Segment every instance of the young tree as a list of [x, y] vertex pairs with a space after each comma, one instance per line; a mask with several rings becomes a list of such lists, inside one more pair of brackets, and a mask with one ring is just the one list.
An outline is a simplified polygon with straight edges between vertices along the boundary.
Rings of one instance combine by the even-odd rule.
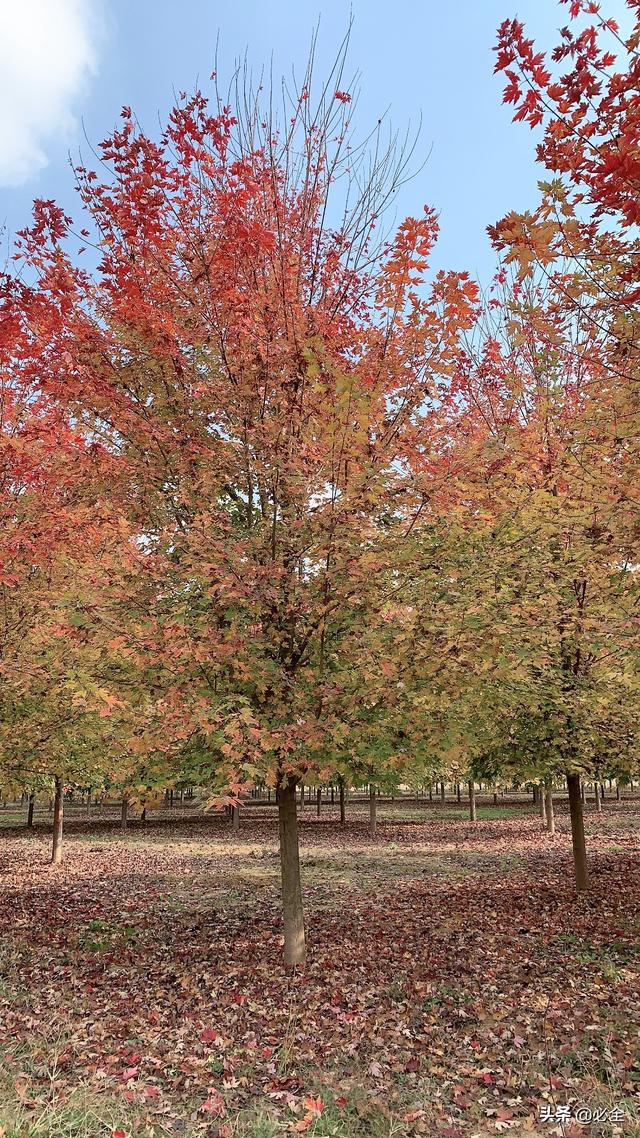
[[424, 403], [451, 371], [459, 332], [474, 319], [476, 290], [466, 275], [438, 273], [431, 287], [421, 287], [437, 228], [432, 210], [403, 222], [391, 242], [377, 236], [381, 213], [405, 174], [407, 154], [374, 138], [373, 148], [356, 148], [349, 131], [350, 94], [341, 87], [341, 62], [316, 100], [310, 75], [286, 103], [283, 129], [257, 97], [241, 91], [237, 116], [197, 94], [174, 108], [159, 142], [137, 131], [131, 111], [123, 111], [123, 127], [102, 145], [102, 157], [114, 176], [105, 182], [83, 168], [77, 171], [87, 224], [86, 236], [101, 252], [95, 274], [79, 269], [69, 245], [70, 222], [54, 205], [38, 203], [35, 225], [22, 236], [22, 263], [40, 268], [39, 301], [49, 314], [45, 333], [33, 330], [31, 347], [43, 381], [112, 460], [105, 492], [126, 518], [127, 552], [114, 564], [113, 613], [103, 618], [120, 627], [110, 650], [136, 654], [159, 679], [154, 699], [163, 725], [145, 741], [149, 749], [176, 749], [197, 733], [218, 739], [229, 785], [241, 786], [257, 777], [278, 788], [286, 963], [301, 964], [305, 950], [296, 817], [296, 783], [310, 768], [316, 772], [344, 745], [339, 672], [349, 664], [341, 650], [348, 630], [366, 609], [382, 564], [421, 502], [412, 474], [414, 453], [426, 445]]
[[[490, 732], [505, 722], [490, 689], [497, 683], [505, 708], [528, 708], [523, 739], [505, 738], [507, 744], [540, 779], [563, 770], [572, 788], [581, 773], [598, 770], [597, 725], [606, 721], [616, 706], [623, 706], [632, 720], [636, 706], [638, 630], [633, 616], [638, 600], [637, 538], [627, 491], [636, 470], [633, 449], [623, 450], [611, 431], [613, 408], [600, 351], [593, 351], [593, 330], [559, 304], [555, 293], [519, 283], [496, 304], [494, 320], [480, 347], [463, 353], [448, 408], [449, 436], [457, 465], [456, 486], [448, 488], [470, 507], [469, 536], [473, 551], [462, 591], [467, 610], [455, 609], [455, 620], [482, 630], [482, 652], [494, 659], [483, 676], [482, 654], [473, 669], [480, 680], [475, 699], [475, 718], [489, 727], [489, 737], [478, 745], [491, 749]], [[577, 887], [587, 888], [579, 794], [571, 793]]]

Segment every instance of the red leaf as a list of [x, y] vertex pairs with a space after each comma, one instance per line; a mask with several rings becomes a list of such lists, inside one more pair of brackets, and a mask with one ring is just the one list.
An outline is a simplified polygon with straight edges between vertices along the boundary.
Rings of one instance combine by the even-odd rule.
[[324, 1109], [324, 1105], [322, 1099], [318, 1097], [306, 1096], [303, 1105], [309, 1111], [316, 1114], [321, 1114]]
[[224, 1101], [221, 1095], [215, 1090], [210, 1090], [208, 1099], [204, 1100], [200, 1108], [201, 1112], [212, 1114], [215, 1116], [219, 1116], [225, 1113]]

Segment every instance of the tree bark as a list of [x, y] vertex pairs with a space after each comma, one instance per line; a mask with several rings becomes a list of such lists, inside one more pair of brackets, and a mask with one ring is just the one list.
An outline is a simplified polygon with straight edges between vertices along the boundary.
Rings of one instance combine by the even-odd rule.
[[477, 816], [476, 809], [475, 786], [474, 782], [470, 781], [468, 784], [469, 800], [469, 816], [471, 821], [475, 823]]
[[441, 801], [444, 806], [445, 803], [445, 785], [444, 781], [441, 781], [440, 788]]
[[35, 794], [31, 792], [28, 799], [27, 827], [32, 830], [34, 822], [34, 816]]
[[616, 783], [616, 800], [619, 801], [621, 796], [620, 793], [620, 787], [619, 783]]
[[300, 786], [300, 806], [304, 808], [304, 801], [305, 787], [303, 783], [301, 783]]
[[375, 837], [376, 833], [377, 819], [377, 803], [376, 790], [373, 784], [369, 784], [369, 832], [371, 837]]
[[456, 791], [457, 801], [459, 805], [461, 802], [461, 786], [459, 782], [456, 785]]
[[594, 783], [594, 799], [596, 811], [600, 814], [602, 812], [601, 791], [600, 785], [597, 779]]
[[121, 807], [121, 829], [126, 831], [128, 823], [128, 809], [129, 803], [126, 794], [122, 796]]
[[292, 966], [304, 963], [306, 953], [305, 948], [305, 935], [300, 872], [296, 793], [295, 783], [289, 783], [280, 786], [278, 800], [280, 852], [282, 888], [282, 900], [284, 927], [284, 953], [285, 963]]
[[542, 785], [539, 788], [539, 801], [540, 817], [542, 822], [545, 827], [547, 823], [546, 812], [546, 793]]
[[236, 804], [232, 808], [232, 827], [235, 832], [239, 831], [240, 821], [239, 808]]
[[53, 820], [53, 838], [51, 863], [59, 866], [62, 862], [63, 813], [63, 785], [60, 777], [56, 775], [55, 780], [54, 815]]
[[340, 777], [339, 788], [340, 821], [343, 826], [346, 821], [345, 798], [345, 788], [343, 779]]
[[586, 851], [580, 781], [579, 774], [567, 774], [571, 823], [573, 852], [575, 872], [576, 887], [579, 892], [587, 890], [589, 886], [586, 857]]
[[493, 796], [493, 803], [496, 807], [498, 804], [498, 796], [497, 792], [494, 791]]
[[546, 784], [545, 792], [546, 808], [546, 822], [547, 830], [552, 836], [555, 832], [555, 820], [553, 800], [553, 792], [551, 784], [549, 780]]
[[318, 816], [320, 816], [321, 812], [322, 791], [321, 787], [317, 789], [316, 804], [316, 811]]

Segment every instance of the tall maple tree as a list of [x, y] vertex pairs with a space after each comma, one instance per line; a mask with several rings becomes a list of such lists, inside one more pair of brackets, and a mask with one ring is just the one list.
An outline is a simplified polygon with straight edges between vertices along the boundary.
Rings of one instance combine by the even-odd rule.
[[[576, 345], [580, 343], [586, 370], [597, 376], [597, 389], [583, 409], [582, 438], [591, 440], [584, 454], [586, 481], [591, 481], [594, 516], [593, 544], [610, 543], [612, 579], [622, 586], [621, 593], [630, 599], [637, 575], [639, 458], [638, 383], [639, 272], [637, 227], [640, 160], [640, 128], [637, 111], [640, 31], [640, 10], [635, 0], [627, 2], [632, 28], [626, 36], [595, 0], [568, 0], [569, 20], [549, 57], [537, 49], [519, 19], [506, 20], [499, 29], [496, 70], [506, 75], [505, 101], [515, 106], [514, 118], [541, 132], [536, 158], [546, 170], [538, 208], [527, 214], [510, 213], [489, 231], [505, 262], [515, 264], [520, 281], [542, 280], [561, 326], [571, 326]], [[621, 638], [608, 640], [612, 658], [623, 654], [638, 626], [635, 605], [628, 605]], [[603, 735], [600, 725], [617, 720], [612, 712], [620, 696], [613, 686], [606, 704], [594, 716], [592, 736]], [[637, 644], [635, 662], [627, 668], [621, 706], [628, 706], [637, 675]], [[616, 601], [602, 576], [603, 594]], [[572, 800], [579, 811], [579, 795], [573, 786]], [[616, 519], [613, 533], [603, 516]], [[577, 580], [587, 581], [582, 568]]]
[[[52, 309], [46, 290], [4, 273], [0, 296], [0, 777], [5, 785], [33, 790], [55, 782], [56, 802], [53, 860], [60, 861], [62, 821], [62, 789], [67, 779], [101, 767], [98, 724], [105, 701], [99, 693], [100, 660], [86, 638], [79, 590], [92, 591], [88, 560], [98, 550], [105, 521], [92, 490], [100, 457], [62, 405], [40, 382], [40, 361], [33, 355], [34, 334], [46, 342]], [[36, 274], [45, 268], [36, 261]]]
[[[554, 291], [517, 283], [496, 304], [480, 345], [461, 355], [459, 372], [451, 389], [448, 422], [460, 499], [467, 504], [471, 558], [459, 563], [467, 609], [462, 615], [469, 631], [481, 630], [477, 691], [469, 684], [477, 755], [491, 748], [492, 734], [504, 753], [542, 774], [566, 773], [571, 794], [577, 888], [588, 887], [578, 781], [581, 773], [596, 774], [603, 762], [603, 724], [615, 721], [615, 708], [627, 708], [627, 724], [637, 736], [638, 590], [637, 535], [626, 492], [634, 477], [635, 459], [611, 434], [612, 395], [599, 351], [593, 351], [593, 324], [579, 324]], [[529, 717], [524, 735], [520, 729], [525, 706]]]
[[305, 953], [296, 816], [296, 782], [312, 770], [321, 782], [346, 735], [341, 645], [354, 620], [361, 619], [379, 570], [421, 499], [414, 486], [414, 454], [429, 445], [423, 405], [450, 372], [460, 331], [475, 319], [476, 289], [465, 274], [438, 273], [430, 287], [421, 287], [438, 227], [432, 210], [404, 221], [391, 241], [376, 236], [383, 209], [405, 173], [406, 155], [380, 142], [360, 150], [349, 135], [350, 94], [341, 88], [340, 66], [315, 100], [310, 79], [286, 104], [282, 130], [261, 100], [244, 91], [236, 118], [227, 106], [211, 108], [202, 94], [180, 100], [157, 142], [136, 128], [131, 110], [100, 152], [110, 176], [77, 170], [86, 223], [83, 239], [98, 249], [96, 270], [80, 269], [69, 219], [50, 203], [38, 204], [35, 225], [21, 236], [20, 262], [38, 270], [47, 327], [30, 322], [32, 357], [40, 368], [40, 382], [108, 460], [100, 491], [122, 518], [122, 556], [112, 558], [112, 595], [96, 623], [119, 625], [108, 651], [138, 660], [156, 678], [145, 747], [178, 755], [196, 739], [209, 746], [213, 776], [238, 795], [257, 776], [278, 789], [286, 962], [301, 963]]

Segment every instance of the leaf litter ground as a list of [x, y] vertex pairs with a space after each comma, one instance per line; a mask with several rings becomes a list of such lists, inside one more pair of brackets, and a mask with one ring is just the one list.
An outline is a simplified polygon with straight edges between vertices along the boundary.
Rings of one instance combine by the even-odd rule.
[[[77, 810], [69, 823], [62, 869], [48, 866], [49, 836], [44, 825], [30, 833], [5, 828], [0, 836], [0, 870], [4, 898], [0, 918], [0, 1134], [80, 1138], [129, 1135], [273, 1136], [295, 1132], [318, 1136], [491, 1135], [638, 1134], [640, 881], [638, 871], [639, 802], [627, 800], [587, 816], [592, 892], [578, 899], [572, 888], [568, 817], [559, 802], [557, 836], [549, 837], [528, 804], [482, 809], [474, 827], [460, 809], [403, 802], [381, 806], [377, 838], [368, 837], [365, 806], [351, 805], [348, 824], [341, 828], [335, 810], [303, 811], [300, 827], [310, 955], [305, 971], [288, 975], [282, 966], [275, 813], [253, 805], [244, 811], [239, 835], [221, 817], [162, 815], [121, 835], [107, 812], [87, 821]], [[541, 1121], [541, 1112], [582, 1105], [603, 1111], [620, 1105], [625, 1119], [586, 1126]]]

